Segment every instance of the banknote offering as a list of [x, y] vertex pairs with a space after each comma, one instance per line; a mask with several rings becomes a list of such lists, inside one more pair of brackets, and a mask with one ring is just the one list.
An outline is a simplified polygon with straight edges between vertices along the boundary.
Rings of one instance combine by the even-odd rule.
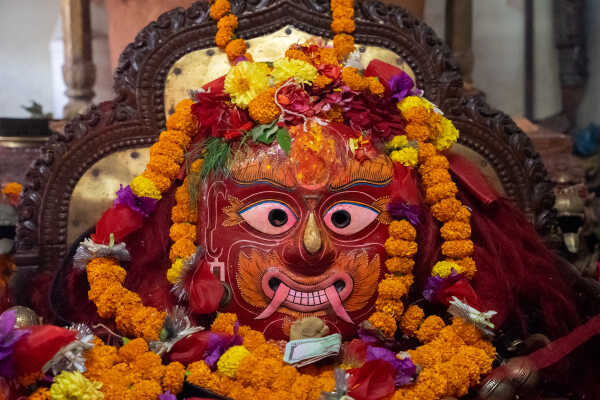
[[296, 367], [301, 367], [331, 356], [339, 354], [341, 347], [342, 338], [340, 334], [334, 334], [319, 338], [302, 339], [290, 341], [286, 344], [284, 359], [285, 362]]

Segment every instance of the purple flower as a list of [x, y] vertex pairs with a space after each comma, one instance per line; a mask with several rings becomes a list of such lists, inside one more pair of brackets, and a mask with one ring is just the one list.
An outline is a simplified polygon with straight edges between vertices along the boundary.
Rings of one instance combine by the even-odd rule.
[[403, 386], [413, 383], [417, 373], [416, 366], [409, 357], [402, 359], [398, 359], [393, 351], [380, 347], [369, 346], [367, 349], [365, 362], [376, 360], [381, 360], [387, 362], [393, 366], [396, 371], [395, 382], [396, 387]]
[[423, 297], [430, 302], [434, 302], [438, 301], [437, 298], [440, 291], [450, 286], [462, 278], [464, 275], [460, 274], [453, 268], [450, 274], [446, 278], [442, 278], [439, 276], [430, 276], [427, 281], [424, 288], [423, 293]]
[[237, 345], [241, 345], [243, 342], [243, 338], [238, 335], [239, 322], [237, 320], [234, 327], [234, 335], [227, 335], [212, 333], [210, 335], [206, 353], [208, 354], [203, 361], [211, 368], [213, 368], [223, 353], [231, 347]]
[[11, 378], [14, 377], [14, 362], [13, 357], [14, 345], [24, 336], [30, 333], [29, 331], [15, 328], [16, 318], [16, 311], [12, 310], [5, 312], [0, 315], [0, 376]]
[[392, 93], [392, 98], [399, 102], [406, 97], [412, 94], [412, 88], [414, 87], [414, 83], [410, 76], [406, 72], [402, 71], [401, 73], [393, 76], [392, 77], [389, 82], [390, 90]]
[[420, 221], [420, 209], [418, 205], [410, 205], [398, 199], [394, 199], [389, 202], [387, 206], [387, 210], [390, 214], [392, 218], [397, 219], [401, 219], [405, 218], [414, 226], [418, 225]]
[[129, 185], [124, 188], [120, 184], [120, 189], [117, 193], [117, 197], [114, 202], [114, 205], [122, 204], [126, 205], [132, 209], [145, 217], [149, 216], [154, 210], [159, 200], [153, 198], [145, 197], [139, 197], [134, 194], [131, 189]]
[[160, 395], [158, 397], [159, 400], [177, 400], [177, 397], [168, 390], [167, 391]]

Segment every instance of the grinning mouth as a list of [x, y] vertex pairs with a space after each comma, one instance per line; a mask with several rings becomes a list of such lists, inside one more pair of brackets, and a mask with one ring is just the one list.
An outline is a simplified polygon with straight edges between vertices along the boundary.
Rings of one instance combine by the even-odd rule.
[[279, 307], [283, 306], [301, 312], [313, 312], [331, 307], [338, 316], [347, 322], [353, 323], [342, 303], [352, 294], [353, 284], [352, 278], [345, 272], [336, 272], [315, 284], [304, 284], [295, 281], [278, 268], [272, 266], [264, 274], [262, 280], [262, 288], [265, 295], [272, 300], [267, 307], [256, 319], [264, 319], [272, 315]]

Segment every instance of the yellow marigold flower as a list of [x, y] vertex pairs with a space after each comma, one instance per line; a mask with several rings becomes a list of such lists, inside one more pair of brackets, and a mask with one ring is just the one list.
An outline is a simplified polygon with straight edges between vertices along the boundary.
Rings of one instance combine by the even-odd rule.
[[437, 150], [433, 144], [420, 142], [419, 145], [419, 158], [421, 162], [423, 162], [430, 157], [434, 156], [434, 155], [438, 154]]
[[471, 234], [471, 228], [470, 224], [460, 221], [448, 221], [441, 227], [440, 231], [441, 235], [444, 240], [455, 240], [466, 239], [470, 238]]
[[354, 9], [352, 6], [348, 7], [343, 7], [339, 6], [337, 7], [333, 7], [332, 10], [332, 17], [333, 19], [346, 18], [350, 19], [354, 18]]
[[307, 62], [308, 63], [312, 63], [312, 61], [310, 57], [303, 51], [295, 48], [289, 48], [285, 53], [285, 57], [289, 59], [295, 59]]
[[44, 387], [39, 387], [33, 394], [28, 397], [28, 400], [50, 400], [51, 398], [49, 389]]
[[176, 223], [171, 226], [169, 235], [172, 241], [175, 242], [181, 239], [185, 238], [195, 242], [196, 238], [196, 226], [192, 224], [186, 223]]
[[474, 248], [473, 242], [470, 240], [455, 240], [451, 241], [447, 241], [442, 244], [442, 254], [448, 257], [453, 258], [461, 258], [470, 256], [473, 254]]
[[185, 204], [178, 204], [171, 209], [171, 218], [174, 223], [191, 223], [193, 224], [197, 222], [197, 212], [190, 208], [188, 204], [184, 203]]
[[224, 16], [218, 20], [217, 25], [218, 29], [228, 28], [233, 30], [237, 29], [238, 25], [238, 17], [233, 14], [229, 14], [225, 16]]
[[458, 188], [454, 182], [450, 181], [451, 182], [444, 182], [433, 185], [426, 188], [426, 202], [431, 205], [438, 202], [443, 199], [448, 198], [453, 198], [458, 192]]
[[280, 115], [281, 111], [275, 102], [275, 88], [271, 88], [263, 91], [250, 102], [248, 109], [250, 117], [259, 124], [267, 124], [272, 122]]
[[243, 338], [243, 344], [249, 351], [253, 351], [260, 346], [266, 343], [266, 340], [262, 332], [250, 329], [246, 332], [242, 333], [240, 327], [240, 334]]
[[239, 345], [230, 347], [219, 359], [217, 363], [217, 367], [219, 372], [231, 378], [234, 378], [240, 363], [246, 356], [250, 355], [250, 352], [243, 346]]
[[159, 191], [151, 180], [143, 176], [138, 176], [131, 181], [130, 186], [131, 189], [134, 194], [139, 197], [148, 197], [156, 199], [161, 199], [161, 192]]
[[406, 274], [411, 272], [413, 268], [415, 263], [413, 259], [408, 257], [391, 257], [386, 260], [385, 263], [387, 270], [392, 273], [402, 274]]
[[174, 115], [173, 113], [167, 120], [166, 124], [167, 130], [172, 130], [179, 131], [189, 136], [194, 136], [197, 132], [197, 126], [198, 128], [196, 117], [191, 112], [191, 105], [195, 102], [191, 99], [185, 99], [176, 104]]
[[369, 317], [368, 321], [377, 329], [381, 331], [384, 336], [390, 338], [394, 336], [397, 327], [396, 323], [396, 319], [391, 315], [386, 313], [380, 312], [375, 312]]
[[349, 18], [334, 18], [331, 23], [331, 28], [334, 33], [353, 33], [355, 29], [355, 23], [353, 19]]
[[185, 259], [194, 255], [196, 251], [196, 246], [192, 240], [184, 238], [175, 242], [172, 246], [170, 252], [170, 256], [171, 262], [179, 258]]
[[441, 123], [441, 129], [438, 135], [435, 137], [434, 142], [435, 147], [440, 151], [447, 150], [458, 140], [459, 134], [458, 130], [454, 126], [450, 120], [446, 118], [442, 118]]
[[334, 47], [337, 54], [338, 60], [342, 60], [346, 58], [355, 48], [354, 41], [354, 37], [347, 34], [342, 33], [334, 36]]
[[453, 262], [447, 261], [438, 261], [434, 266], [431, 273], [432, 276], [438, 276], [442, 278], [445, 278], [450, 275], [453, 269], [458, 273], [462, 272], [462, 271], [459, 265]]
[[164, 141], [173, 143], [185, 149], [189, 144], [192, 139], [187, 135], [181, 131], [173, 130], [166, 130], [161, 133], [159, 137], [159, 141]]
[[88, 380], [79, 372], [72, 372], [64, 371], [55, 377], [52, 385], [50, 389], [50, 395], [52, 400], [98, 400], [103, 399], [104, 395], [99, 389], [102, 387], [102, 383]]
[[238, 58], [238, 57], [242, 56], [246, 53], [247, 47], [246, 43], [245, 43], [244, 39], [238, 38], [240, 39], [235, 39], [231, 41], [226, 45], [225, 50], [226, 53], [230, 62], [232, 62]]
[[369, 83], [369, 89], [372, 94], [379, 95], [383, 95], [385, 88], [382, 83], [381, 83], [377, 77], [368, 77], [367, 79]]
[[317, 88], [323, 88], [330, 84], [333, 80], [330, 78], [322, 74], [319, 74], [313, 83], [313, 86]]
[[22, 185], [16, 182], [9, 182], [11, 183], [7, 183], [3, 188], [1, 192], [8, 196], [20, 196], [21, 193], [23, 188]]
[[432, 134], [431, 129], [427, 125], [414, 122], [406, 124], [405, 129], [406, 135], [408, 139], [417, 141], [422, 142], [429, 140]]
[[119, 356], [124, 360], [128, 362], [133, 362], [144, 353], [148, 352], [148, 344], [144, 339], [140, 338], [136, 338], [127, 342], [127, 344], [123, 345], [118, 351]]
[[247, 108], [250, 102], [260, 93], [269, 87], [269, 77], [268, 79], [269, 67], [264, 63], [256, 63], [241, 61], [231, 68], [227, 74], [225, 81], [225, 92], [230, 95], [233, 103], [242, 108]]
[[152, 181], [157, 189], [162, 193], [168, 190], [171, 184], [171, 180], [168, 177], [147, 168], [142, 175], [144, 177]]
[[342, 79], [345, 85], [346, 85], [351, 89], [355, 91], [361, 91], [366, 90], [369, 86], [369, 81], [359, 73], [357, 69], [353, 67], [345, 67], [342, 71]]
[[376, 310], [387, 314], [393, 316], [396, 320], [400, 320], [401, 317], [404, 311], [404, 307], [401, 301], [392, 300], [381, 298], [377, 298], [375, 306]]
[[399, 150], [395, 150], [390, 153], [390, 157], [393, 162], [397, 162], [405, 166], [415, 167], [418, 163], [418, 151], [414, 148], [410, 147], [406, 147]]
[[421, 176], [424, 185], [428, 187], [441, 183], [450, 182], [452, 181], [451, 175], [447, 169], [439, 168], [428, 171], [429, 172]]
[[180, 166], [171, 159], [170, 157], [162, 155], [154, 155], [150, 160], [146, 168], [156, 174], [163, 175], [167, 177], [170, 180], [174, 179], [180, 170]]
[[414, 241], [416, 238], [416, 230], [411, 223], [404, 219], [402, 220], [396, 220], [391, 222], [388, 228], [389, 235], [396, 239], [401, 239], [410, 241]]
[[399, 102], [397, 106], [400, 111], [404, 114], [404, 112], [411, 108], [420, 106], [425, 108], [430, 111], [434, 110], [433, 109], [433, 105], [428, 101], [420, 97], [416, 96], [409, 96], [404, 98], [401, 102]]
[[318, 73], [316, 68], [311, 64], [305, 61], [285, 57], [279, 59], [274, 62], [271, 74], [276, 84], [286, 81], [290, 78], [294, 78], [298, 83], [312, 83], [317, 77]]
[[389, 149], [399, 149], [407, 146], [408, 144], [408, 140], [406, 136], [407, 135], [396, 135], [385, 146]]
[[211, 326], [211, 331], [218, 333], [223, 333], [233, 335], [235, 322], [237, 321], [237, 316], [233, 313], [219, 313], [214, 321]]
[[412, 305], [408, 307], [405, 313], [402, 317], [400, 321], [400, 326], [402, 330], [405, 334], [409, 336], [413, 336], [419, 327], [424, 317], [424, 312], [418, 305]]
[[403, 116], [407, 121], [411, 123], [422, 124], [426, 124], [430, 122], [432, 114], [438, 115], [433, 112], [431, 108], [428, 108], [420, 105], [418, 106], [407, 108], [402, 112]]
[[425, 319], [417, 331], [416, 334], [417, 339], [426, 344], [436, 338], [440, 331], [446, 326], [444, 322], [439, 316], [435, 315], [431, 315]]
[[158, 396], [162, 394], [162, 389], [159, 383], [152, 380], [142, 380], [132, 386], [130, 390], [131, 398], [135, 398], [137, 400], [154, 400], [158, 398]]
[[470, 257], [465, 257], [465, 258], [453, 260], [456, 263], [460, 266], [462, 271], [460, 272], [464, 273], [467, 278], [470, 279], [474, 276], [477, 270], [475, 261]]
[[214, 20], [218, 20], [222, 18], [231, 12], [231, 6], [229, 0], [215, 0], [213, 4], [210, 7], [210, 17]]
[[388, 255], [393, 256], [407, 257], [411, 257], [415, 255], [417, 251], [417, 243], [411, 241], [399, 240], [401, 239], [388, 238], [385, 243], [385, 248]]
[[220, 29], [218, 29], [215, 39], [216, 45], [223, 50], [232, 39], [234, 34], [234, 30], [229, 27], [224, 27]]
[[173, 284], [177, 282], [180, 278], [184, 267], [185, 266], [184, 262], [182, 258], [177, 258], [167, 272], [167, 279], [169, 283]]
[[432, 213], [435, 218], [439, 221], [444, 222], [451, 220], [456, 219], [456, 214], [463, 208], [462, 203], [458, 200], [454, 198], [446, 198], [435, 204], [431, 208]]
[[395, 278], [386, 278], [379, 282], [378, 287], [379, 298], [383, 299], [394, 300], [401, 300], [402, 297], [408, 293], [408, 288], [403, 281], [394, 277]]

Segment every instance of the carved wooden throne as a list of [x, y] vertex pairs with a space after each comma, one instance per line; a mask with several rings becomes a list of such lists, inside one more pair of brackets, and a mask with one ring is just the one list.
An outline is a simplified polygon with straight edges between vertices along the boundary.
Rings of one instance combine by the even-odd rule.
[[[18, 268], [18, 283], [27, 284], [33, 274], [54, 274], [62, 264], [76, 238], [88, 230], [110, 204], [120, 183], [127, 182], [142, 171], [147, 160], [147, 148], [156, 140], [165, 126], [165, 117], [175, 102], [187, 95], [187, 91], [223, 74], [228, 66], [225, 55], [215, 47], [216, 24], [210, 20], [208, 2], [201, 1], [189, 8], [169, 11], [143, 29], [121, 55], [114, 82], [115, 100], [91, 107], [89, 112], [68, 124], [63, 135], [54, 135], [43, 149], [41, 158], [34, 163], [28, 173], [19, 214], [16, 261]], [[430, 28], [401, 9], [374, 1], [358, 1], [356, 8], [356, 43], [366, 58], [375, 56], [399, 65], [412, 74], [427, 98], [437, 104], [461, 132], [459, 151], [477, 163], [500, 191], [515, 202], [529, 215], [541, 234], [546, 234], [552, 226], [554, 199], [544, 166], [528, 139], [506, 114], [492, 109], [479, 97], [466, 97], [459, 72], [449, 50]], [[331, 40], [329, 0], [232, 0], [234, 14], [239, 16], [238, 35], [248, 41], [255, 59], [278, 55], [290, 44], [313, 34]], [[276, 48], [272, 46], [272, 37], [278, 38]], [[20, 304], [27, 304], [29, 299], [19, 298]]]

